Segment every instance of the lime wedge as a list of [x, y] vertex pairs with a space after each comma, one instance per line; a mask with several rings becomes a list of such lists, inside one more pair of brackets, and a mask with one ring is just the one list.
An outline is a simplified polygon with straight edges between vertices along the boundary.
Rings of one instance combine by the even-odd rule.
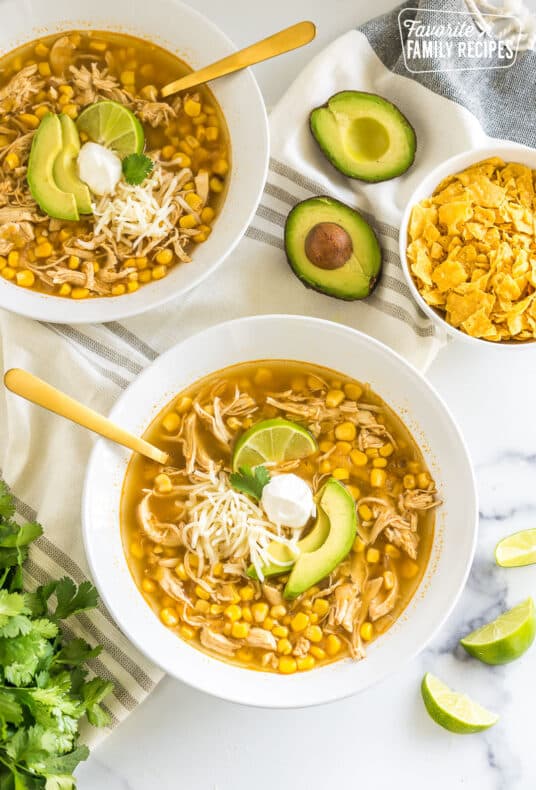
[[464, 694], [453, 691], [437, 678], [429, 673], [426, 673], [421, 684], [422, 697], [426, 708], [431, 717], [437, 724], [454, 733], [461, 734], [468, 734], [482, 731], [492, 726], [497, 722], [499, 717], [484, 708]]
[[303, 427], [290, 421], [280, 418], [274, 418], [256, 424], [240, 437], [235, 445], [232, 462], [233, 470], [237, 471], [241, 466], [249, 466], [253, 468], [259, 465], [267, 463], [279, 463], [309, 456], [317, 451], [317, 444], [312, 435]]
[[125, 106], [117, 102], [109, 100], [103, 100], [88, 106], [79, 116], [76, 123], [79, 131], [86, 133], [91, 141], [105, 146], [112, 149], [121, 157], [136, 153], [142, 153], [144, 146], [144, 134], [142, 125], [133, 113]]
[[529, 529], [512, 534], [501, 540], [497, 545], [495, 551], [495, 556], [497, 564], [503, 567], [517, 567], [536, 563], [536, 529]]
[[501, 615], [495, 620], [474, 631], [459, 641], [468, 653], [486, 663], [494, 665], [507, 663], [520, 657], [530, 646], [534, 640], [536, 633], [536, 618], [533, 600], [529, 597], [527, 600]]

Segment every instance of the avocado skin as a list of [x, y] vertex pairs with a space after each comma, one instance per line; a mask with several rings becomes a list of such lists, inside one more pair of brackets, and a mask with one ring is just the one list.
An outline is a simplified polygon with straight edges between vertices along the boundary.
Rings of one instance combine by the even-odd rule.
[[[295, 563], [284, 591], [284, 599], [292, 600], [302, 594], [331, 573], [334, 569], [350, 552], [357, 532], [357, 519], [355, 503], [353, 498], [342, 482], [330, 477], [321, 490], [318, 497], [319, 507], [323, 509], [331, 523], [328, 535], [324, 542], [317, 550], [300, 555]], [[336, 520], [329, 515], [336, 516]]]
[[[309, 115], [309, 127], [313, 138], [323, 153], [335, 169], [348, 177], [368, 183], [377, 183], [397, 178], [409, 169], [414, 162], [417, 149], [417, 139], [414, 128], [407, 118], [396, 105], [378, 94], [362, 91], [351, 91], [347, 90], [335, 93], [323, 104], [313, 108]], [[329, 109], [329, 103], [333, 100], [349, 93], [358, 94], [379, 99], [394, 110], [396, 114], [405, 125], [412, 136], [413, 144], [410, 149], [410, 158], [402, 169], [390, 175], [369, 176], [357, 175], [355, 169], [347, 168], [336, 156], [321, 136], [317, 136], [315, 125], [315, 113], [322, 109]]]
[[[308, 198], [295, 204], [288, 214], [284, 229], [284, 244], [287, 261], [293, 272], [305, 287], [333, 298], [346, 301], [356, 301], [367, 297], [371, 295], [379, 282], [382, 269], [382, 252], [375, 232], [357, 210], [340, 201], [326, 195], [321, 195], [312, 198]], [[335, 291], [327, 285], [313, 282], [303, 274], [297, 261], [293, 260], [293, 254], [289, 251], [290, 245], [290, 236], [292, 232], [292, 222], [297, 212], [310, 205], [315, 201], [324, 201], [328, 204], [339, 207], [358, 216], [360, 221], [366, 225], [370, 232], [370, 238], [375, 248], [374, 252], [378, 257], [377, 273], [370, 277], [367, 294], [362, 295], [344, 294], [339, 289]], [[330, 217], [326, 217], [326, 221], [332, 221]]]

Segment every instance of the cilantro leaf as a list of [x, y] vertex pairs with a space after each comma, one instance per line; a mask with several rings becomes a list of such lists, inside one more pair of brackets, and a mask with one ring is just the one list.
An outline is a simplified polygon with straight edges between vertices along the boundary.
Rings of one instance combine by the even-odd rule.
[[14, 501], [5, 482], [0, 479], [0, 519], [10, 520], [15, 511], [15, 506]]
[[137, 185], [141, 184], [154, 168], [154, 163], [150, 158], [143, 154], [133, 153], [123, 159], [122, 166], [123, 174], [127, 183], [131, 185]]
[[104, 697], [108, 695], [114, 685], [96, 676], [82, 687], [82, 697], [86, 710], [88, 721], [95, 726], [105, 726], [109, 723], [110, 717], [100, 704]]
[[76, 666], [90, 659], [98, 656], [102, 650], [101, 646], [92, 647], [82, 639], [76, 638], [64, 644], [63, 648], [54, 656], [54, 663], [62, 665]]
[[58, 583], [55, 591], [57, 600], [57, 605], [53, 615], [54, 619], [65, 619], [70, 616], [88, 609], [96, 608], [98, 601], [98, 596], [95, 587], [88, 581], [82, 582], [78, 588], [70, 578], [64, 577]]
[[262, 464], [253, 470], [248, 466], [241, 466], [238, 473], [231, 473], [229, 480], [231, 485], [237, 490], [250, 496], [258, 501], [260, 500], [264, 486], [270, 481], [271, 477], [269, 472]]

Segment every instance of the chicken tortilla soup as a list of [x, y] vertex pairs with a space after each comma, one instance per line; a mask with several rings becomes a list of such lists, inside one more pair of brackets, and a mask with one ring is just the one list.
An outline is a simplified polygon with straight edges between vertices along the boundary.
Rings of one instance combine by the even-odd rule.
[[286, 674], [307, 670], [346, 657], [364, 659], [367, 645], [393, 625], [413, 596], [427, 566], [434, 534], [434, 509], [440, 504], [432, 477], [417, 444], [401, 420], [369, 386], [324, 368], [299, 362], [265, 361], [237, 365], [207, 377], [177, 396], [152, 423], [145, 437], [170, 453], [171, 465], [163, 467], [138, 455], [131, 460], [125, 479], [121, 511], [122, 533], [127, 562], [138, 587], [163, 624], [201, 651], [248, 668]]

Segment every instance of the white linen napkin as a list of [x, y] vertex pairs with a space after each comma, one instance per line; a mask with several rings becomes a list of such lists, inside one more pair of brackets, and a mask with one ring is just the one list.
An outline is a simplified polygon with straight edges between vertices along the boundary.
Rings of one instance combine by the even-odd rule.
[[[251, 314], [292, 313], [312, 315], [354, 326], [384, 341], [423, 371], [446, 341], [412, 302], [401, 272], [397, 251], [397, 231], [402, 209], [416, 184], [430, 168], [451, 154], [483, 142], [486, 138], [473, 114], [407, 78], [395, 75], [383, 66], [362, 33], [351, 30], [313, 60], [282, 99], [271, 115], [272, 159], [267, 186], [254, 222], [236, 251], [207, 282], [193, 292], [149, 314], [121, 322], [79, 327], [42, 324], [0, 310], [0, 360], [4, 370], [15, 366], [25, 368], [105, 414], [133, 377], [162, 352], [184, 337], [220, 321]], [[44, 525], [45, 534], [32, 549], [26, 575], [29, 586], [69, 573], [78, 583], [89, 574], [82, 546], [80, 526], [80, 499], [86, 464], [94, 436], [0, 389], [0, 472], [17, 497], [20, 518], [36, 518]], [[316, 194], [329, 194], [362, 210], [377, 230], [384, 255], [382, 280], [372, 297], [363, 302], [345, 303], [305, 289], [288, 268], [282, 247], [282, 228], [289, 209], [297, 201]], [[308, 129], [308, 112], [337, 91], [350, 88], [376, 92], [395, 102], [416, 128], [418, 147], [415, 164], [404, 177], [370, 186], [347, 179], [332, 168], [316, 147]], [[161, 671], [148, 661], [126, 640], [102, 606], [97, 613], [80, 616], [71, 629], [91, 643], [102, 642], [105, 651], [93, 665], [96, 672], [115, 681], [115, 692], [107, 701], [115, 726], [144, 699], [161, 677]], [[92, 729], [85, 734], [87, 743], [95, 743], [100, 734]]]

